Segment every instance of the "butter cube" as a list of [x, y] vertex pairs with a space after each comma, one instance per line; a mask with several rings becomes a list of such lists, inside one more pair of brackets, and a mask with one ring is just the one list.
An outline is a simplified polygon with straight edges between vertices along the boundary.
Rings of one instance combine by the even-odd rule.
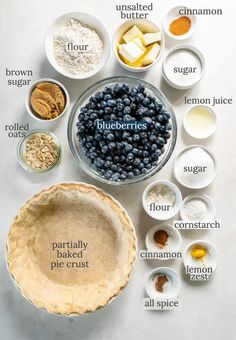
[[137, 26], [134, 26], [122, 36], [123, 40], [127, 43], [133, 39], [137, 37], [139, 37], [143, 36], [143, 34], [139, 29]]
[[146, 51], [146, 49], [142, 42], [143, 41], [139, 38], [134, 38], [132, 41], [136, 43], [139, 47], [145, 51]]
[[145, 46], [149, 45], [156, 42], [161, 41], [162, 37], [160, 32], [156, 32], [158, 33], [147, 33], [143, 35], [143, 41]]
[[134, 41], [130, 41], [129, 43], [125, 44], [123, 44], [119, 51], [120, 55], [125, 58], [130, 62], [132, 63], [139, 59], [145, 52], [145, 51], [138, 46]]
[[156, 59], [159, 53], [160, 49], [160, 45], [157, 43], [153, 44], [153, 45], [150, 50], [145, 56], [142, 61], [142, 66], [146, 66], [152, 64]]

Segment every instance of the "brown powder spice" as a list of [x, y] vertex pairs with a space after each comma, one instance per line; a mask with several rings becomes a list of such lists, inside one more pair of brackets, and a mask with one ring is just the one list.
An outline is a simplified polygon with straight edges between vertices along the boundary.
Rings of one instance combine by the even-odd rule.
[[25, 144], [24, 157], [27, 165], [33, 169], [45, 170], [49, 168], [54, 164], [55, 164], [58, 159], [59, 155], [58, 147], [52, 136], [48, 133], [44, 132], [38, 132], [29, 137]]
[[170, 24], [170, 31], [173, 35], [177, 35], [177, 36], [186, 34], [190, 29], [191, 27], [191, 22], [190, 18], [186, 17], [187, 16], [182, 16], [175, 20]]
[[166, 244], [169, 237], [168, 233], [164, 230], [159, 230], [155, 232], [154, 236], [154, 240], [160, 247], [164, 247]]
[[155, 287], [156, 285], [156, 290], [159, 292], [163, 292], [164, 288], [164, 285], [167, 284], [165, 283], [169, 281], [167, 277], [165, 276], [167, 275], [162, 274], [160, 275], [158, 275], [157, 279], [156, 277]]

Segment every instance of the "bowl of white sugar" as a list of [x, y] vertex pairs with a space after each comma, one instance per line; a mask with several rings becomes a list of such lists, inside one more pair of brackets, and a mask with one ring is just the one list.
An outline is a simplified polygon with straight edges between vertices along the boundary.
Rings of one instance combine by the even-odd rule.
[[56, 71], [65, 76], [74, 79], [86, 79], [98, 73], [105, 65], [110, 55], [111, 49], [109, 35], [103, 24], [96, 18], [87, 13], [79, 12], [72, 12], [63, 15], [54, 21], [46, 32], [45, 41], [45, 51], [49, 62]]
[[172, 48], [167, 54], [163, 62], [163, 76], [166, 82], [172, 87], [181, 90], [185, 90], [194, 87], [202, 78], [205, 72], [205, 60], [203, 55], [201, 51], [192, 45], [179, 45]]

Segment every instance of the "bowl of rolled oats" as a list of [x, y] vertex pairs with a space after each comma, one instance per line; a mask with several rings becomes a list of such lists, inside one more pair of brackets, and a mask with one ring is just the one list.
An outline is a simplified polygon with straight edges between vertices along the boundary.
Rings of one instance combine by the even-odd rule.
[[58, 162], [60, 158], [61, 152], [61, 148], [60, 143], [58, 139], [55, 134], [50, 131], [46, 130], [31, 130], [19, 143], [17, 149], [17, 153], [19, 162], [22, 167], [26, 170], [30, 172], [36, 172], [38, 173], [45, 172], [52, 169]]

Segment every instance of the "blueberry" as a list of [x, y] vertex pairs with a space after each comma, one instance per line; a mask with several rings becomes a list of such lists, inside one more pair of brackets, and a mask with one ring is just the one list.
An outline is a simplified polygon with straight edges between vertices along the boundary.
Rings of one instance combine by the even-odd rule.
[[124, 115], [123, 119], [125, 120], [123, 121], [130, 121], [131, 120], [131, 116], [129, 114], [125, 114], [127, 115]]
[[136, 142], [140, 141], [140, 136], [138, 134], [134, 134], [133, 137], [133, 141]]
[[156, 142], [157, 144], [164, 145], [165, 143], [165, 139], [161, 137], [157, 137]]
[[107, 101], [111, 99], [112, 99], [112, 98], [111, 94], [105, 94], [104, 96], [104, 100]]
[[121, 103], [118, 103], [117, 108], [118, 111], [123, 111], [124, 107], [125, 106]]
[[112, 164], [111, 167], [112, 172], [113, 171], [117, 171], [117, 165], [116, 164]]
[[138, 155], [139, 151], [137, 148], [133, 148], [132, 152], [134, 156], [135, 155]]
[[165, 125], [166, 132], [167, 131], [171, 131], [172, 129], [172, 125], [168, 123], [168, 124]]
[[112, 108], [116, 106], [116, 101], [114, 100], [108, 100], [107, 102], [107, 106]]
[[150, 164], [148, 163], [150, 162], [149, 158], [145, 157], [147, 158], [143, 158], [143, 161], [144, 165]]
[[145, 92], [145, 86], [141, 84], [140, 83], [137, 87], [138, 92], [143, 93]]
[[116, 148], [116, 144], [114, 142], [110, 142], [108, 145], [108, 147], [110, 150], [114, 150]]
[[125, 180], [127, 177], [127, 172], [126, 171], [122, 171], [121, 176], [120, 174], [121, 179]]
[[134, 176], [137, 176], [141, 174], [140, 170], [138, 169], [134, 169], [133, 172]]
[[106, 168], [110, 168], [112, 164], [108, 159], [106, 162], [105, 160], [104, 167]]
[[125, 94], [127, 94], [129, 91], [129, 85], [125, 83], [122, 85], [122, 89]]
[[86, 107], [82, 107], [80, 111], [82, 113], [87, 113], [88, 109]]
[[159, 115], [158, 114], [157, 119], [160, 123], [164, 122], [164, 115]]
[[95, 94], [95, 98], [98, 100], [102, 100], [103, 98], [103, 93], [102, 92], [98, 92]]
[[132, 145], [127, 143], [125, 146], [125, 150], [126, 152], [130, 152], [133, 148], [133, 146]]
[[103, 100], [103, 102], [102, 100], [100, 104], [102, 108], [105, 108], [107, 104], [106, 101]]
[[[105, 114], [109, 114], [112, 113], [112, 108], [107, 106], [107, 107], [104, 108], [104, 110]], [[110, 117], [109, 116], [109, 118], [110, 118]]]
[[104, 176], [107, 180], [109, 180], [113, 174], [112, 173], [111, 171], [107, 171]]
[[123, 94], [123, 89], [121, 84], [117, 84], [115, 85], [113, 90], [115, 94], [119, 96]]
[[109, 141], [113, 141], [115, 138], [114, 134], [113, 133], [109, 133], [108, 135], [107, 133], [107, 138]]
[[120, 176], [119, 173], [114, 173], [111, 177], [110, 179], [113, 181], [118, 181]]
[[[126, 131], [124, 133], [123, 131], [122, 138], [123, 139], [128, 139], [128, 138], [130, 135], [130, 133]], [[124, 144], [124, 143], [123, 142], [123, 144]]]
[[109, 146], [105, 145], [101, 148], [102, 153], [104, 153], [104, 154], [108, 152], [108, 147]]
[[96, 141], [98, 141], [102, 140], [102, 135], [98, 133], [96, 133], [94, 137]]
[[99, 157], [95, 160], [95, 164], [96, 166], [101, 168], [102, 166], [103, 168], [104, 162], [100, 157], [99, 159]]
[[137, 167], [141, 162], [139, 158], [135, 158], [134, 163], [133, 164]]
[[137, 100], [141, 103], [144, 99], [144, 95], [142, 93], [138, 93], [136, 99], [137, 97]]
[[125, 106], [129, 106], [131, 102], [129, 98], [125, 98], [124, 100], [123, 98], [123, 102]]
[[156, 144], [152, 144], [151, 149], [152, 153], [153, 152], [157, 150], [157, 145]]
[[144, 106], [148, 106], [150, 103], [150, 101], [147, 97], [143, 99], [142, 103]]
[[127, 174], [127, 178], [130, 179], [132, 179], [134, 177], [134, 173], [132, 172], [128, 172]]
[[131, 110], [129, 106], [125, 106], [123, 111], [124, 115], [129, 115], [131, 112]]

